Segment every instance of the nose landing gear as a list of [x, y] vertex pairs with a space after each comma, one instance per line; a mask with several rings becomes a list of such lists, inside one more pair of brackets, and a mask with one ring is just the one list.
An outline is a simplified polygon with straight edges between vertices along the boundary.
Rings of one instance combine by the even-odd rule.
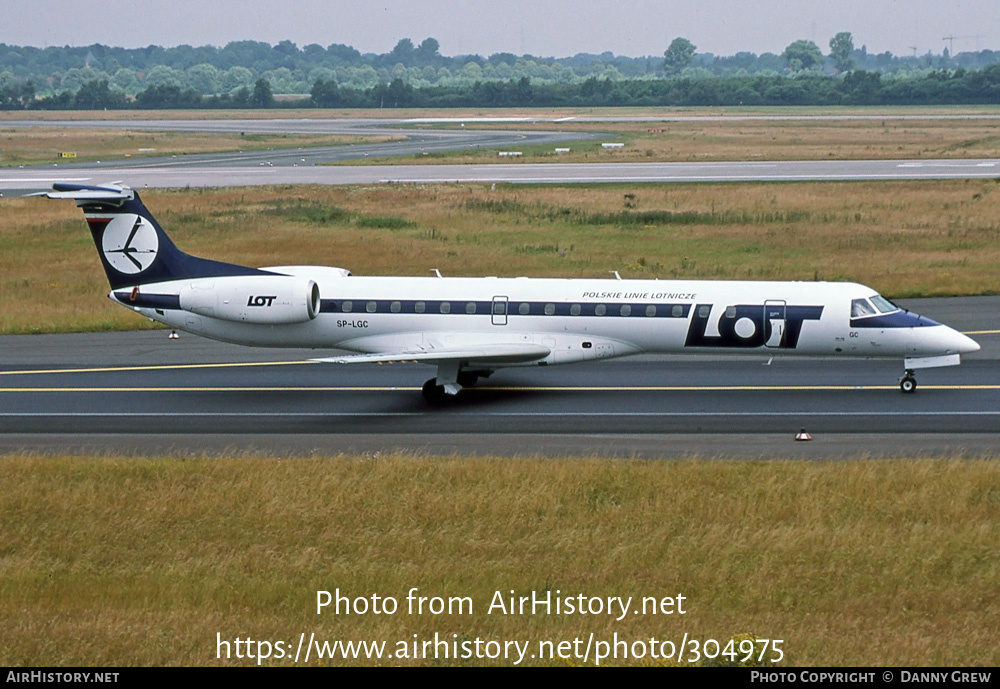
[[913, 393], [917, 387], [917, 383], [915, 379], [913, 369], [906, 369], [903, 376], [899, 379], [900, 388], [903, 393]]

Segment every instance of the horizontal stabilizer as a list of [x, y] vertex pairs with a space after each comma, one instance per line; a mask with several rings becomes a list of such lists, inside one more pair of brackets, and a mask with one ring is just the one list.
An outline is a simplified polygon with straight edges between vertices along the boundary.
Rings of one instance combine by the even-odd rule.
[[96, 186], [62, 183], [55, 183], [52, 191], [38, 193], [51, 199], [69, 199], [81, 201], [123, 201], [132, 199], [135, 195], [131, 188], [117, 183], [103, 186]]
[[512, 364], [529, 362], [545, 358], [551, 353], [550, 349], [540, 345], [515, 343], [517, 344], [499, 344], [453, 348], [418, 349], [403, 351], [348, 355], [315, 359], [313, 361], [324, 363], [402, 363], [415, 362], [426, 363], [448, 361], [470, 361], [497, 364]]

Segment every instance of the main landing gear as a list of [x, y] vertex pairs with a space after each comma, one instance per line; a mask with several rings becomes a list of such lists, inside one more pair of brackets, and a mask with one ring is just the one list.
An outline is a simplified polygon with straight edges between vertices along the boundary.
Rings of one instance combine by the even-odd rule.
[[[439, 367], [438, 376], [427, 380], [422, 387], [422, 395], [429, 404], [436, 405], [443, 404], [455, 398], [461, 389], [473, 386], [481, 378], [485, 378], [492, 374], [492, 371], [459, 371], [452, 376], [442, 376], [441, 366]], [[453, 382], [448, 382], [447, 377], [453, 377]]]
[[427, 402], [433, 405], [437, 405], [445, 403], [449, 396], [443, 385], [436, 385], [436, 378], [431, 378], [425, 382], [422, 388], [422, 395]]
[[903, 393], [913, 393], [917, 387], [917, 383], [915, 379], [913, 369], [906, 369], [903, 376], [899, 379], [900, 388]]

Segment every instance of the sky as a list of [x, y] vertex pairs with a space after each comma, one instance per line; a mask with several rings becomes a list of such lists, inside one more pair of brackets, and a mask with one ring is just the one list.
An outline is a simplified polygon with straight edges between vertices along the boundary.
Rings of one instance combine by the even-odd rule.
[[856, 47], [866, 46], [869, 53], [917, 54], [1000, 49], [1000, 0], [617, 0], [169, 0], [102, 0], [98, 3], [69, 0], [0, 0], [0, 43], [37, 46], [88, 45], [94, 43], [132, 48], [150, 45], [223, 45], [234, 40], [257, 40], [274, 44], [287, 39], [302, 47], [311, 43], [351, 45], [362, 52], [388, 53], [401, 38], [410, 38], [416, 45], [429, 36], [439, 40], [441, 55], [510, 53], [554, 57], [609, 51], [626, 56], [662, 55], [672, 39], [681, 36], [693, 41], [699, 53], [730, 55], [740, 51], [781, 53], [788, 44], [799, 39], [812, 40], [827, 54], [831, 36], [841, 31], [851, 31]]

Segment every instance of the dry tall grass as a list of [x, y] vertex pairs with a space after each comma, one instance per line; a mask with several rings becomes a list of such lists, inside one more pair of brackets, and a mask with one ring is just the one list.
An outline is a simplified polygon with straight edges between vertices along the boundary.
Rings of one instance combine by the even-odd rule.
[[[728, 638], [741, 633], [784, 640], [785, 665], [995, 666], [1000, 660], [995, 631], [1000, 627], [1000, 470], [996, 461], [672, 462], [506, 459], [438, 459], [405, 457], [306, 459], [181, 459], [49, 458], [17, 456], [0, 459], [0, 515], [0, 665], [215, 665], [216, 636], [287, 641], [312, 632], [320, 639], [425, 639], [432, 636], [556, 641], [586, 635], [632, 639]], [[686, 615], [570, 616], [485, 614], [494, 594], [513, 590], [519, 595], [557, 589], [564, 595], [686, 597]], [[343, 615], [315, 613], [316, 590], [397, 597], [402, 605], [411, 586], [427, 596], [470, 596], [473, 615]]]
[[[993, 180], [872, 183], [733, 184], [536, 187], [455, 185], [352, 187], [291, 187], [246, 189], [146, 191], [143, 199], [180, 246], [191, 253], [251, 265], [312, 264], [345, 266], [357, 274], [425, 275], [434, 267], [449, 275], [604, 277], [618, 269], [624, 277], [717, 279], [856, 280], [894, 297], [993, 294], [1000, 286], [1000, 187]], [[72, 204], [33, 199], [1, 199], [4, 221], [0, 230], [0, 333], [136, 328], [145, 321], [101, 298], [108, 288], [81, 213]]]

